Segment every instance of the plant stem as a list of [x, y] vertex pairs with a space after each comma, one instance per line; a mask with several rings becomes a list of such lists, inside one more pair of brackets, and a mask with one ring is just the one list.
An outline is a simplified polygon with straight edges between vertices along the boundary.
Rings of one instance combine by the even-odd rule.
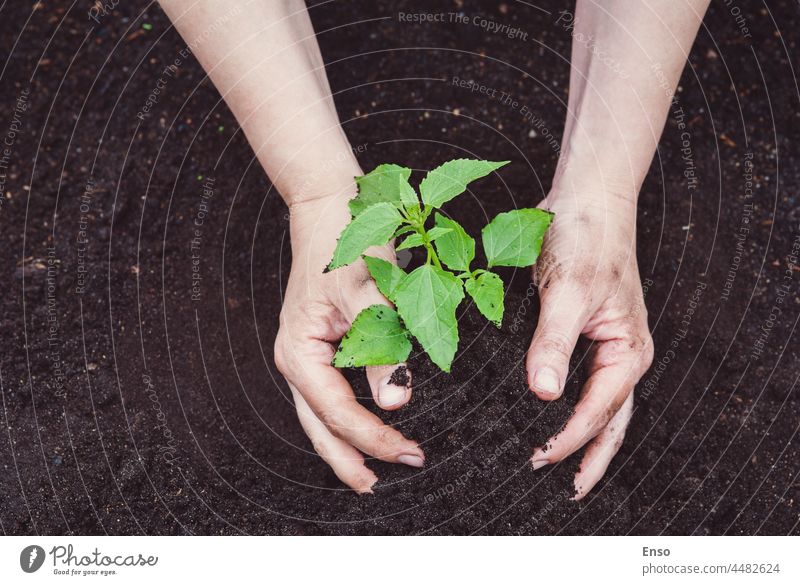
[[440, 269], [442, 269], [442, 266], [437, 254], [436, 253], [430, 243], [427, 243], [426, 246], [428, 250], [429, 254], [432, 258], [434, 262], [435, 265]]
[[423, 228], [421, 234], [423, 240], [423, 244], [427, 251], [427, 263], [433, 260], [434, 265], [441, 269], [442, 269], [441, 263], [430, 241], [429, 240], [427, 232]]
[[424, 247], [427, 253], [426, 264], [430, 264], [432, 262], [437, 268], [442, 269], [442, 265], [429, 239], [429, 236], [424, 225], [424, 219], [410, 223], [422, 238]]

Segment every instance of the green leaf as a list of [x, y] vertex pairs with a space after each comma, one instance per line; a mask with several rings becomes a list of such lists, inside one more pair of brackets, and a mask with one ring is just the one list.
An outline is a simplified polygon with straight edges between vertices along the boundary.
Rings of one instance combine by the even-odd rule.
[[480, 312], [489, 320], [499, 327], [501, 326], [504, 308], [504, 286], [502, 280], [497, 274], [490, 272], [483, 272], [475, 279], [470, 279], [465, 282], [465, 286], [467, 293], [471, 296]]
[[408, 329], [419, 341], [434, 363], [448, 373], [458, 346], [458, 333], [455, 312], [464, 295], [461, 281], [449, 272], [429, 264], [425, 264], [414, 270], [400, 283], [395, 292], [397, 309]]
[[553, 214], [539, 209], [520, 209], [498, 214], [482, 231], [482, 239], [489, 266], [505, 266], [522, 267], [529, 266], [535, 263], [541, 250], [544, 235], [552, 221]]
[[349, 202], [349, 209], [354, 218], [366, 209], [377, 203], [386, 202], [391, 203], [397, 206], [401, 205], [404, 197], [403, 192], [407, 184], [411, 173], [411, 169], [392, 164], [382, 164], [368, 174], [355, 178], [358, 189], [358, 195]]
[[508, 163], [509, 161], [498, 162], [464, 159], [457, 159], [445, 163], [429, 172], [420, 184], [420, 189], [423, 201], [426, 205], [438, 208], [465, 191], [468, 183], [485, 176]]
[[368, 256], [364, 256], [364, 260], [371, 275], [375, 281], [380, 292], [391, 301], [394, 302], [394, 294], [398, 285], [407, 275], [405, 271], [395, 264], [379, 258]]
[[432, 242], [449, 233], [452, 231], [452, 228], [446, 227], [435, 227], [427, 232], [428, 236], [429, 242]]
[[386, 244], [391, 238], [403, 219], [396, 207], [386, 202], [373, 204], [355, 217], [344, 229], [341, 234], [328, 269], [332, 270], [351, 263], [358, 259], [367, 248]]
[[410, 232], [416, 231], [414, 227], [410, 225], [404, 225], [399, 228], [398, 228], [394, 234], [395, 238]]
[[437, 212], [435, 216], [435, 223], [437, 227], [449, 228], [451, 231], [436, 241], [436, 250], [440, 260], [446, 264], [451, 270], [468, 271], [471, 262], [474, 258], [475, 254], [475, 240], [467, 234], [461, 225]]
[[406, 209], [417, 208], [419, 207], [419, 199], [416, 192], [408, 181], [408, 176], [397, 175], [399, 184], [398, 187], [401, 202]]
[[398, 364], [407, 360], [412, 348], [407, 331], [403, 326], [396, 311], [388, 306], [375, 304], [361, 311], [357, 316], [349, 330], [342, 340], [333, 359], [333, 365], [338, 368], [349, 367]]
[[417, 247], [423, 246], [424, 244], [422, 236], [418, 232], [410, 235], [399, 245], [396, 248], [397, 251]]

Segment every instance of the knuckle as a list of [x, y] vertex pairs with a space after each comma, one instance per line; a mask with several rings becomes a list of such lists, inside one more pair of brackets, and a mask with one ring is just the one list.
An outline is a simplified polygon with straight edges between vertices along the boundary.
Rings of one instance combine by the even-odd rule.
[[627, 335], [620, 340], [620, 347], [619, 351], [630, 355], [639, 364], [641, 372], [646, 371], [652, 363], [654, 358], [654, 349], [652, 337], [647, 329], [642, 330], [637, 327], [632, 327]]
[[342, 439], [348, 435], [350, 428], [345, 404], [339, 403], [340, 404], [327, 405], [321, 406], [316, 415], [335, 437]]
[[324, 461], [329, 462], [331, 458], [332, 453], [330, 447], [328, 443], [318, 437], [311, 437], [312, 446], [315, 451]]
[[358, 469], [350, 471], [347, 475], [345, 483], [346, 483], [359, 494], [369, 493], [376, 480], [375, 475], [362, 464]]
[[579, 261], [574, 264], [561, 276], [564, 286], [569, 292], [571, 297], [581, 301], [585, 301], [590, 298], [593, 290], [599, 285], [603, 284], [605, 277], [600, 268], [597, 264], [587, 263]]
[[548, 248], [544, 248], [533, 267], [533, 278], [534, 282], [539, 288], [541, 292], [549, 289], [552, 282], [560, 277], [562, 272], [561, 264], [556, 257]]
[[603, 415], [598, 421], [601, 427], [606, 425], [610, 421], [617, 415], [624, 405], [630, 393], [629, 389], [625, 388], [616, 393], [607, 407]]
[[382, 457], [385, 456], [389, 456], [393, 454], [393, 448], [396, 442], [396, 432], [390, 427], [384, 425], [377, 429], [374, 436], [374, 448], [376, 452], [376, 456]]
[[363, 260], [361, 260], [348, 267], [347, 277], [348, 283], [351, 287], [357, 291], [361, 291], [369, 288], [374, 282]]
[[572, 353], [571, 340], [563, 333], [556, 331], [549, 331], [542, 335], [537, 345], [537, 349], [549, 354], [555, 354], [563, 358], [569, 359]]
[[342, 418], [338, 409], [328, 406], [324, 406], [319, 408], [316, 413], [321, 422], [336, 436], [340, 436]]

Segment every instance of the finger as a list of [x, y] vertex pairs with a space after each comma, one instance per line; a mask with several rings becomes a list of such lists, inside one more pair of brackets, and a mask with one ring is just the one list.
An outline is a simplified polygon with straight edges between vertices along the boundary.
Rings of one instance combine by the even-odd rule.
[[[314, 359], [306, 360], [302, 366], [289, 373], [290, 380], [298, 389], [312, 410], [334, 436], [341, 439], [365, 453], [385, 461], [419, 467], [424, 466], [424, 453], [415, 442], [407, 439], [397, 430], [382, 423], [380, 419], [358, 403], [354, 394], [346, 380], [338, 370], [329, 365], [333, 350], [330, 345], [320, 341], [311, 342], [327, 346], [328, 357], [322, 361]], [[316, 348], [315, 353], [322, 351]]]
[[596, 438], [589, 443], [583, 458], [580, 469], [576, 474], [574, 479], [575, 489], [575, 500], [580, 500], [592, 489], [604, 475], [611, 461], [621, 447], [633, 410], [633, 393], [631, 393], [622, 406]]
[[365, 465], [363, 456], [358, 450], [340, 439], [333, 436], [313, 412], [298, 390], [290, 384], [299, 419], [315, 450], [326, 463], [330, 465], [337, 477], [344, 483], [359, 494], [372, 493], [372, 487], [378, 480], [377, 476]]
[[527, 367], [529, 388], [542, 400], [554, 400], [561, 396], [569, 373], [569, 364], [571, 356], [586, 320], [583, 309], [586, 303], [577, 295], [563, 286], [549, 289], [543, 296], [538, 324], [527, 355]]
[[[396, 365], [384, 366], [370, 366], [366, 368], [367, 379], [375, 402], [382, 408], [386, 410], [395, 410], [408, 403], [411, 398], [411, 373], [404, 362]], [[358, 314], [367, 307], [377, 304], [392, 306], [390, 302], [381, 294], [373, 280], [364, 276], [356, 285], [356, 290], [340, 298], [340, 310], [349, 323], [353, 322]]]
[[388, 366], [371, 366], [366, 368], [366, 374], [375, 402], [382, 408], [386, 410], [395, 410], [408, 403], [411, 397], [411, 373], [404, 362], [396, 365]]
[[[592, 373], [584, 386], [581, 398], [576, 406], [575, 411], [562, 431], [553, 437], [542, 447], [535, 450], [531, 460], [535, 469], [564, 459], [582, 447], [599, 433], [619, 410], [631, 392], [640, 374], [637, 360], [627, 359], [600, 367]], [[602, 354], [618, 355], [618, 348], [628, 342], [620, 340], [602, 342], [594, 361], [603, 361]]]

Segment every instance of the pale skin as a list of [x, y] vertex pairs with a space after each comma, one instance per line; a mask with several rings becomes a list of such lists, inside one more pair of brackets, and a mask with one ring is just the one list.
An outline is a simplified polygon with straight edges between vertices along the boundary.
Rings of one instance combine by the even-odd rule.
[[[534, 451], [531, 461], [535, 468], [559, 462], [585, 446], [581, 467], [575, 478], [576, 498], [582, 498], [600, 480], [621, 444], [633, 410], [633, 387], [652, 362], [653, 353], [635, 252], [637, 197], [660, 137], [674, 91], [709, 0], [578, 1], [575, 16], [565, 16], [559, 24], [572, 20], [574, 26], [568, 111], [558, 170], [549, 193], [539, 206], [557, 213], [535, 271], [541, 299], [539, 322], [527, 356], [528, 381], [532, 391], [542, 400], [559, 399], [569, 374], [569, 359], [581, 334], [593, 341], [588, 377], [574, 413], [564, 430]], [[365, 463], [364, 454], [392, 463], [423, 467], [426, 458], [421, 448], [358, 403], [347, 381], [330, 363], [335, 346], [359, 311], [375, 303], [389, 304], [371, 280], [363, 262], [323, 274], [341, 230], [350, 218], [346, 202], [356, 194], [353, 177], [363, 174], [339, 122], [312, 26], [302, 0], [219, 2], [192, 0], [161, 0], [161, 4], [236, 116], [259, 160], [289, 208], [293, 260], [275, 344], [275, 363], [289, 383], [301, 423], [317, 452], [347, 486], [360, 493], [369, 493], [377, 478]], [[396, 386], [389, 381], [397, 365], [366, 368], [366, 375], [376, 403], [385, 410], [399, 409], [411, 399], [411, 382]], [[368, 254], [395, 261], [393, 248], [371, 249]]]

